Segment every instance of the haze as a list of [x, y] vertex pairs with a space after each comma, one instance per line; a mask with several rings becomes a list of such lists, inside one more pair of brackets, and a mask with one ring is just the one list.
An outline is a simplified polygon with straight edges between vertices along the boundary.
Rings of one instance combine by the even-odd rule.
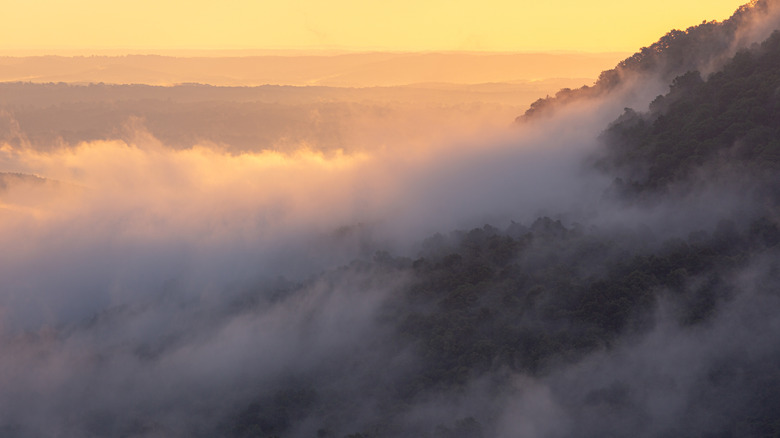
[[498, 2], [313, 2], [58, 2], [44, 0], [8, 5], [0, 35], [6, 57], [0, 58], [0, 356], [0, 434], [7, 437], [266, 438], [546, 438], [622, 436], [774, 436], [780, 400], [780, 269], [779, 166], [780, 74], [780, 0], [757, 1], [720, 24], [740, 4], [729, 2], [580, 3]]
[[422, 3], [409, 0], [387, 3], [341, 0], [326, 3], [314, 0], [268, 1], [236, 0], [226, 4], [203, 1], [137, 1], [130, 4], [83, 0], [64, 2], [53, 0], [38, 0], [5, 4], [0, 36], [0, 50], [37, 50], [120, 49], [140, 51], [182, 49], [316, 49], [415, 51], [545, 51], [560, 50], [597, 52], [632, 51], [649, 44], [672, 28], [685, 28], [705, 20], [726, 19], [740, 4], [739, 0], [625, 2], [564, 0], [553, 2], [494, 0], [480, 2], [466, 1], [427, 1]]

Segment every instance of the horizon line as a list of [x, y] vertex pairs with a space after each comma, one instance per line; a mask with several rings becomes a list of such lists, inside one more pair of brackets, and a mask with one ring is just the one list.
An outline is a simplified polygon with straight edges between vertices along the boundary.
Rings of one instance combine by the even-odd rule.
[[302, 48], [286, 49], [282, 48], [270, 49], [241, 49], [237, 48], [219, 49], [197, 49], [193, 48], [179, 49], [158, 49], [104, 48], [100, 49], [80, 48], [61, 48], [57, 49], [39, 48], [24, 48], [4, 49], [0, 48], [0, 57], [12, 57], [16, 58], [35, 57], [112, 57], [135, 56], [155, 56], [180, 58], [219, 58], [242, 57], [279, 56], [326, 56], [382, 54], [395, 55], [418, 54], [455, 54], [478, 55], [578, 55], [603, 56], [628, 55], [634, 52], [617, 50], [595, 51], [554, 49], [556, 50], [439, 50], [434, 49], [426, 50], [358, 49], [308, 49]]

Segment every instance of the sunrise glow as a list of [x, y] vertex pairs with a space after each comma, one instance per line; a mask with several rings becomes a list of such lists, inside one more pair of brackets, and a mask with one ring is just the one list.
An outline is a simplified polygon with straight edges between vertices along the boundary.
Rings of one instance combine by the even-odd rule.
[[633, 2], [560, 0], [556, 2], [497, 0], [480, 1], [450, 0], [376, 2], [357, 0], [337, 0], [326, 2], [311, 0], [277, 1], [235, 0], [224, 3], [202, 0], [137, 1], [133, 2], [32, 0], [5, 4], [0, 32], [0, 51], [39, 54], [43, 51], [115, 51], [148, 52], [178, 50], [256, 50], [279, 49], [309, 50], [478, 51], [631, 51], [651, 43], [672, 28], [686, 28], [706, 20], [726, 19], [744, 1], [740, 0], [717, 0]]

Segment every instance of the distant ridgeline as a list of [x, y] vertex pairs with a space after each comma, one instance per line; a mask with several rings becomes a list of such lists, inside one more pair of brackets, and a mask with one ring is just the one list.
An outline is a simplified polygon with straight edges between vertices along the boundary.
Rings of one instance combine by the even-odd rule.
[[591, 99], [603, 97], [638, 76], [654, 76], [664, 83], [669, 83], [675, 77], [688, 71], [711, 69], [732, 56], [736, 50], [752, 43], [751, 38], [761, 37], [744, 31], [758, 20], [765, 19], [778, 5], [776, 0], [755, 0], [749, 4], [741, 6], [730, 18], [722, 22], [713, 21], [690, 27], [684, 31], [672, 30], [649, 47], [644, 47], [638, 52], [618, 64], [615, 68], [602, 72], [596, 82], [591, 86], [584, 86], [578, 89], [561, 89], [554, 97], [548, 96], [532, 103], [527, 111], [515, 120], [519, 123], [553, 113], [559, 105], [583, 99]]

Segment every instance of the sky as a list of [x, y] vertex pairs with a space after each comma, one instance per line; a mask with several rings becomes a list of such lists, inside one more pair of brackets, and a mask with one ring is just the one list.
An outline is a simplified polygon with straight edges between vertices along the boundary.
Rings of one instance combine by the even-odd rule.
[[28, 0], [4, 2], [0, 34], [0, 52], [32, 53], [74, 51], [127, 51], [152, 53], [169, 50], [302, 50], [481, 51], [538, 51], [631, 52], [648, 45], [673, 28], [683, 29], [701, 22], [728, 18], [745, 0], [661, 0], [629, 2], [621, 0], [559, 0], [552, 2], [521, 0], [395, 0], [391, 2], [375, 0], [298, 0], [280, 1], [258, 0], [228, 0], [224, 2], [209, 0], [139, 0], [131, 1], [79, 0]]

